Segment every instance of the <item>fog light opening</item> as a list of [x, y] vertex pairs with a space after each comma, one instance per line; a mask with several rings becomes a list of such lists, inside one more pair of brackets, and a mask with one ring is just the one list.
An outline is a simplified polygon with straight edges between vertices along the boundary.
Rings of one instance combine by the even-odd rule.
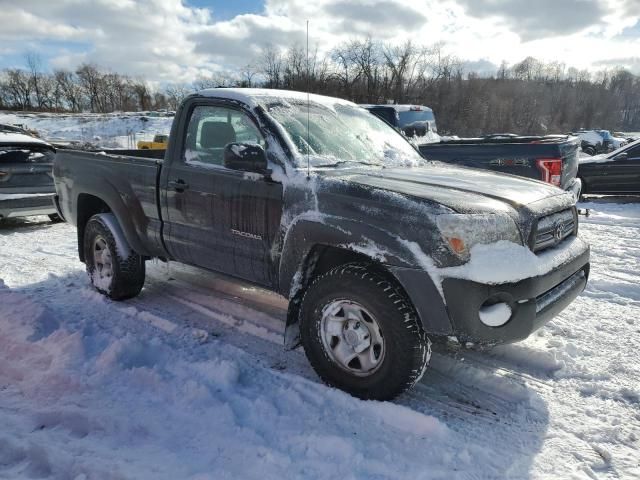
[[502, 302], [489, 305], [485, 304], [479, 309], [479, 317], [482, 323], [491, 327], [498, 327], [507, 323], [512, 318], [512, 310], [509, 304]]

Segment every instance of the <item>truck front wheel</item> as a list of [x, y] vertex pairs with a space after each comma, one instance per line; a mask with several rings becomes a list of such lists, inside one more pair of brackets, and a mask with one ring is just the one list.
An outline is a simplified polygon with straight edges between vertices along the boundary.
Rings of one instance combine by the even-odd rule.
[[363, 399], [389, 400], [412, 386], [422, 377], [431, 355], [431, 343], [420, 326], [414, 309], [400, 288], [367, 264], [353, 263], [337, 267], [316, 278], [305, 293], [300, 310], [300, 325], [302, 345], [311, 364], [320, 377], [328, 384]]
[[118, 223], [114, 215], [110, 213], [102, 213], [91, 217], [85, 227], [84, 238], [84, 256], [88, 275], [92, 284], [96, 290], [114, 300], [124, 300], [138, 295], [144, 285], [145, 275], [145, 264], [144, 259], [130, 248], [123, 236]]

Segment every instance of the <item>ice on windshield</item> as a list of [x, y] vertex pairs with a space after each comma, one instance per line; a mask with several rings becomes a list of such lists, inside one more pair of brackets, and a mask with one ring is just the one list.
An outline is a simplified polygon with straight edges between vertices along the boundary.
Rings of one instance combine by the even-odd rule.
[[308, 151], [311, 165], [316, 167], [338, 165], [344, 163], [356, 163], [380, 166], [416, 166], [422, 164], [424, 160], [412, 145], [401, 135], [382, 121], [364, 109], [346, 104], [325, 105], [313, 102], [308, 107], [306, 102], [302, 102], [279, 99], [265, 105], [269, 114], [284, 130], [293, 145], [296, 160], [300, 166], [306, 165], [306, 157]]

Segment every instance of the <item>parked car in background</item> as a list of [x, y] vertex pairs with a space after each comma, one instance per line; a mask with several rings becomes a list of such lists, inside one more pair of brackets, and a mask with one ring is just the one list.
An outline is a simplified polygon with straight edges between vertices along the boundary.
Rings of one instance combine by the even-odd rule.
[[[495, 134], [477, 138], [440, 137], [436, 133], [435, 118], [431, 109], [410, 105], [362, 105], [369, 111], [401, 131], [406, 135], [422, 141], [417, 145], [424, 158], [470, 167], [517, 175], [550, 183], [573, 193], [577, 199], [580, 194], [581, 186], [577, 177], [579, 140], [569, 136], [519, 136], [512, 134]], [[402, 118], [411, 120], [418, 115], [423, 115], [425, 125], [419, 131], [414, 123], [402, 124]]]
[[53, 201], [55, 191], [52, 174], [52, 168], [55, 149], [48, 143], [12, 127], [0, 126], [0, 220], [7, 218], [34, 215], [49, 215], [52, 220], [58, 219]]
[[437, 128], [435, 116], [432, 109], [428, 107], [419, 105], [408, 105], [383, 104], [379, 105], [360, 105], [385, 121], [409, 137], [424, 137], [431, 134], [435, 137], [434, 140], [437, 140]]
[[583, 194], [600, 194], [623, 195], [627, 194], [640, 195], [640, 139], [632, 143], [610, 153], [580, 159], [578, 175], [582, 180]]
[[143, 149], [162, 150], [166, 149], [169, 137], [168, 135], [160, 134], [155, 134], [153, 141], [137, 141], [137, 149]]
[[581, 184], [577, 178], [579, 141], [576, 137], [566, 136], [520, 136], [509, 134], [500, 134], [477, 138], [469, 138], [446, 140], [435, 143], [422, 144], [417, 147], [425, 158], [453, 164], [511, 174], [542, 181], [554, 185], [572, 193], [578, 199], [581, 189]]
[[581, 130], [572, 134], [580, 138], [582, 151], [588, 155], [594, 155], [602, 153], [606, 153], [617, 149], [623, 146], [627, 143], [627, 139], [625, 138], [613, 136], [609, 130], [596, 129], [592, 130]]
[[[278, 292], [290, 301], [284, 338], [289, 349], [301, 343], [312, 366], [325, 382], [363, 398], [390, 399], [422, 378], [430, 357], [430, 338], [456, 339], [488, 346], [524, 339], [567, 306], [585, 287], [589, 272], [589, 246], [579, 238], [577, 212], [573, 196], [551, 185], [513, 176], [425, 161], [403, 135], [349, 101], [298, 92], [254, 89], [210, 89], [187, 97], [176, 115], [167, 152], [137, 150], [132, 153], [59, 151], [55, 157], [54, 174], [62, 216], [77, 227], [79, 255], [95, 288], [116, 301], [139, 294], [145, 282], [145, 260], [156, 257], [174, 260], [241, 278]], [[144, 153], [164, 154], [162, 161], [142, 157]]]

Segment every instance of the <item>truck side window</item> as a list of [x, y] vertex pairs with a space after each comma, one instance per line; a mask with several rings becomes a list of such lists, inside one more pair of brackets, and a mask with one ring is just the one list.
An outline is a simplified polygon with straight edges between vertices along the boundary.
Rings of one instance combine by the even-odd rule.
[[196, 106], [192, 111], [187, 129], [183, 158], [186, 163], [198, 166], [210, 167], [223, 166], [223, 153], [225, 146], [231, 143], [251, 143], [265, 146], [265, 141], [260, 132], [247, 115], [237, 110], [225, 107], [213, 106]]

